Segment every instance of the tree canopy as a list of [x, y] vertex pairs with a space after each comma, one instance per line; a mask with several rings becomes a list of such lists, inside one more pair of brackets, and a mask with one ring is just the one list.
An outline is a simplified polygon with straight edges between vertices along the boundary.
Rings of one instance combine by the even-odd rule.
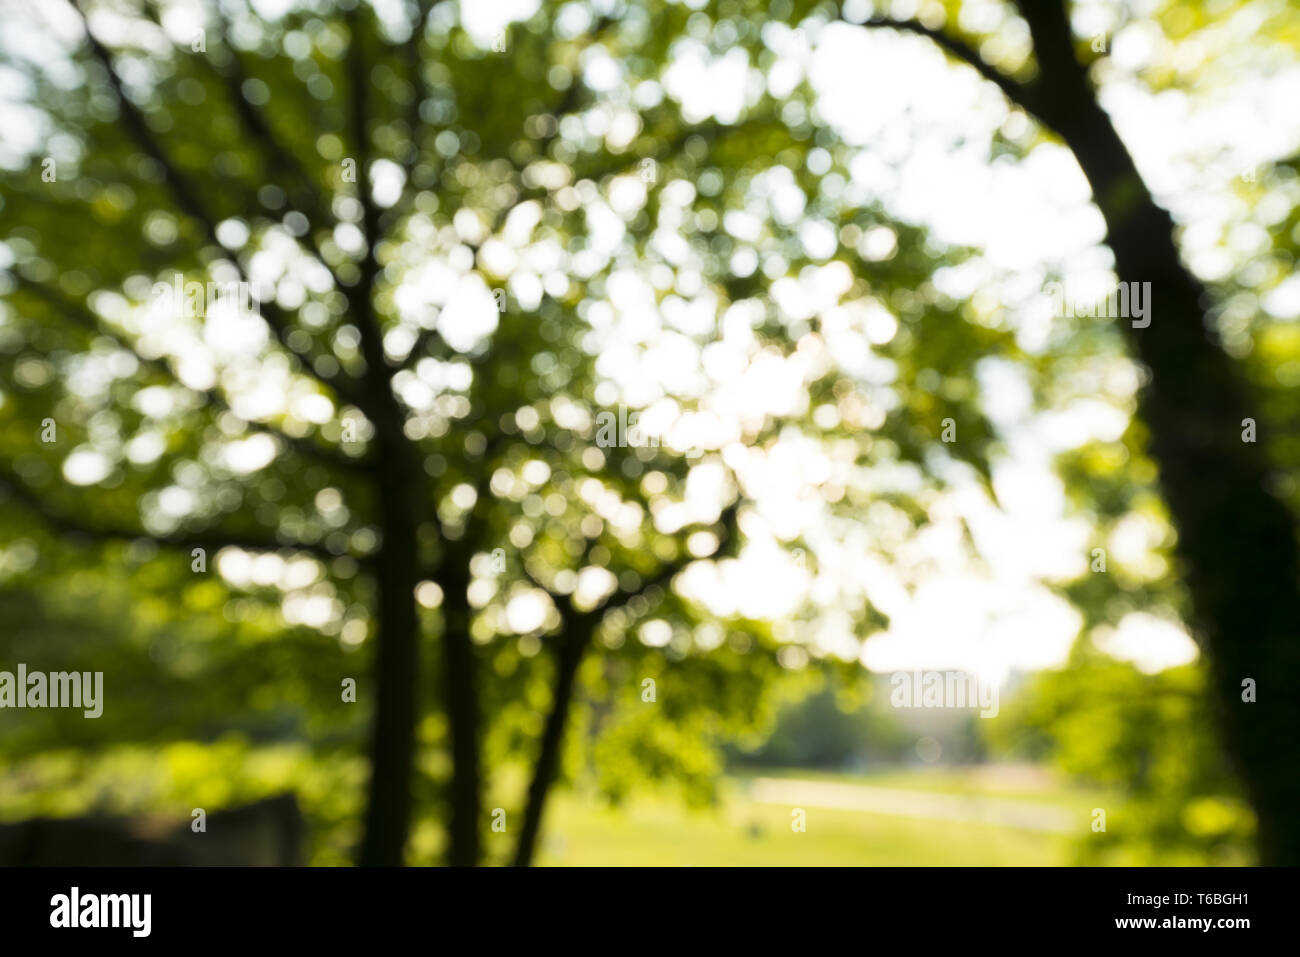
[[[34, 8], [15, 24], [3, 57], [33, 135], [0, 162], [0, 562], [8, 660], [105, 673], [110, 705], [99, 723], [56, 712], [23, 714], [2, 747], [49, 789], [90, 773], [105, 782], [58, 807], [216, 804], [294, 786], [320, 830], [315, 860], [531, 862], [551, 785], [581, 766], [615, 799], [653, 778], [709, 801], [725, 743], [769, 730], [781, 704], [824, 684], [860, 691], [863, 642], [888, 626], [877, 568], [905, 564], [958, 485], [996, 503], [993, 467], [1010, 442], [988, 407], [989, 370], [1010, 369], [1031, 387], [1033, 411], [1051, 413], [1096, 396], [1131, 418], [1118, 441], [1094, 439], [1063, 448], [1059, 473], [1094, 548], [1139, 525], [1154, 543], [1134, 560], [1041, 579], [1070, 600], [1088, 634], [1142, 610], [1204, 622], [1221, 662], [1236, 639], [1221, 626], [1250, 595], [1204, 593], [1223, 528], [1196, 512], [1224, 507], [1193, 484], [1213, 460], [1250, 487], [1267, 464], [1274, 502], [1296, 507], [1294, 435], [1241, 452], [1236, 420], [1209, 422], [1248, 386], [1260, 422], [1287, 422], [1299, 343], [1290, 324], [1257, 317], [1259, 292], [1280, 283], [1296, 255], [1296, 164], [1278, 164], [1239, 186], [1251, 210], [1278, 196], [1253, 257], [1211, 286], [1222, 347], [1206, 343], [1194, 278], [1179, 263], [1171, 229], [1092, 94], [1088, 37], [1004, 4], [978, 29], [945, 2], [915, 20], [808, 2], [544, 3], [486, 34], [471, 4], [301, 1], [271, 14], [260, 4], [102, 1]], [[866, 164], [905, 165], [908, 143], [858, 142], [824, 117], [815, 83], [790, 60], [831, 27], [900, 31], [923, 54], [974, 67], [1009, 118], [981, 144], [992, 162], [1022, 162], [1050, 136], [1073, 148], [1098, 200], [1121, 279], [1152, 277], [1187, 316], [1158, 311], [1151, 333], [1059, 320], [1036, 342], [1008, 292], [1016, 281], [975, 248], [942, 240], [865, 184]], [[1122, 716], [1104, 760], [1070, 723], [1093, 719], [1127, 688], [1144, 680], [1130, 665], [1094, 661], [1082, 642], [1069, 669], [1045, 679], [1003, 741], [1031, 726], [1072, 770], [1116, 777], [1149, 795], [1155, 843], [1246, 838], [1251, 827], [1216, 734], [1196, 704], [1237, 687], [1239, 668], [1169, 674], [1148, 711]], [[1295, 550], [1294, 527], [1245, 493], [1231, 520], [1284, 578]], [[1149, 20], [1180, 50], [1220, 22], [1202, 4], [1168, 3]], [[1147, 761], [1165, 721], [1165, 743], [1196, 727], [1195, 759]], [[1187, 822], [1188, 794], [1234, 809], [1223, 826]], [[1155, 91], [1191, 82], [1173, 54], [1142, 75]], [[797, 581], [794, 602], [764, 605], [764, 573]], [[1148, 259], [1127, 223], [1163, 234], [1168, 256]], [[131, 793], [112, 769], [164, 766]], [[979, 535], [963, 525], [955, 551], [981, 562]], [[1226, 391], [1189, 405], [1196, 373]], [[1258, 619], [1271, 642], [1289, 603]], [[490, 827], [498, 804], [512, 821], [502, 842]], [[701, 105], [699, 83], [735, 88]], [[1265, 774], [1246, 762], [1257, 808]], [[1258, 29], [1291, 45], [1283, 20]]]

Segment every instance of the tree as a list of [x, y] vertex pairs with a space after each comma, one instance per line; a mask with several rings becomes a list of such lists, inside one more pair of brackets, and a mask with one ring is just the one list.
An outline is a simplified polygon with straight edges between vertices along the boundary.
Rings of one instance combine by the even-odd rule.
[[1170, 215], [1156, 204], [1097, 96], [1088, 71], [1090, 43], [1072, 33], [1068, 5], [1062, 0], [1022, 0], [1015, 5], [1032, 37], [1034, 60], [1012, 75], [983, 59], [968, 39], [913, 21], [873, 18], [865, 23], [925, 35], [999, 87], [1008, 99], [1065, 142], [1081, 165], [1107, 226], [1107, 238], [1120, 282], [1151, 282], [1153, 314], [1149, 326], [1128, 325], [1124, 331], [1131, 350], [1150, 370], [1150, 382], [1140, 395], [1140, 416], [1150, 431], [1150, 451], [1160, 468], [1160, 483], [1179, 535], [1177, 552], [1192, 599], [1193, 621], [1211, 662], [1211, 692], [1221, 727], [1259, 818], [1258, 843], [1263, 863], [1293, 863], [1300, 859], [1300, 831], [1293, 812], [1300, 795], [1293, 748], [1300, 725], [1300, 701], [1286, 693], [1245, 701], [1242, 683], [1259, 675], [1291, 673], [1300, 663], [1300, 646], [1294, 633], [1300, 616], [1300, 567], [1293, 516], [1269, 476], [1276, 468], [1263, 445], [1243, 440], [1243, 425], [1257, 407], [1239, 367], [1216, 342], [1214, 300], [1181, 260]]
[[[939, 405], [928, 387], [855, 381], [824, 351], [808, 323], [771, 300], [773, 282], [832, 276], [827, 308], [847, 294], [858, 310], [874, 302], [878, 346], [902, 367], [983, 354], [1006, 340], [917, 295], [933, 264], [920, 233], [870, 208], [845, 208], [821, 185], [840, 168], [807, 169], [812, 125], [770, 95], [751, 105], [743, 121], [689, 118], [652, 88], [691, 11], [673, 8], [578, 23], [540, 14], [506, 37], [507, 58], [470, 39], [449, 4], [411, 4], [395, 23], [360, 5], [296, 12], [267, 24], [247, 10], [218, 5], [197, 25], [149, 4], [136, 11], [78, 4], [85, 28], [68, 36], [79, 84], [70, 89], [38, 64], [20, 63], [45, 117], [52, 165], [33, 160], [6, 178], [7, 311], [4, 491], [54, 533], [95, 542], [152, 542], [197, 573], [243, 551], [311, 561], [338, 613], [327, 623], [355, 645], [373, 634], [373, 676], [358, 691], [373, 706], [362, 864], [400, 863], [425, 773], [414, 772], [418, 752], [447, 749], [454, 771], [437, 793], [449, 810], [447, 860], [471, 865], [483, 858], [485, 755], [537, 753], [513, 861], [532, 861], [548, 791], [557, 778], [582, 666], [594, 647], [612, 655], [592, 675], [585, 731], [705, 794], [713, 739], [771, 718], [775, 689], [798, 669], [769, 624], [724, 614], [726, 642], [692, 645], [692, 630], [720, 617], [677, 586], [694, 561], [734, 554], [745, 514], [726, 447], [774, 448], [801, 432], [843, 444], [854, 476], [907, 462], [929, 478], [945, 412], [970, 440], [952, 455], [982, 467], [987, 430], [968, 390]], [[611, 287], [639, 278], [645, 302], [676, 312], [670, 342], [694, 352], [723, 339], [745, 366], [798, 358], [814, 401], [846, 410], [814, 426], [801, 399], [786, 412], [751, 409], [742, 432], [689, 438], [691, 426], [710, 422], [709, 397], [691, 382], [626, 395], [600, 363], [616, 349], [631, 357], [664, 344], [609, 336]], [[577, 75], [581, 61], [618, 55], [644, 101], [612, 103]], [[848, 245], [815, 250], [771, 194], [790, 189]], [[897, 336], [889, 302], [907, 322], [952, 324], [945, 341]], [[719, 229], [729, 209], [756, 209], [758, 232], [744, 241]], [[853, 244], [874, 228], [871, 281], [834, 285], [866, 261]], [[422, 688], [430, 688], [446, 716], [446, 736], [422, 719]], [[674, 662], [673, 693], [642, 697], [646, 682]], [[882, 493], [916, 523], [924, 517], [902, 491]], [[698, 308], [730, 312], [726, 330], [691, 317]], [[733, 252], [767, 264], [766, 272], [731, 269]], [[441, 655], [426, 668], [422, 634], [437, 634]], [[517, 600], [523, 637], [503, 646]], [[537, 738], [528, 720], [540, 700], [549, 703]], [[527, 668], [543, 635], [553, 660]], [[662, 247], [674, 230], [688, 241], [684, 250]], [[603, 779], [613, 793], [627, 786], [620, 772]], [[623, 641], [635, 626], [654, 643]], [[755, 41], [763, 11], [748, 13]]]

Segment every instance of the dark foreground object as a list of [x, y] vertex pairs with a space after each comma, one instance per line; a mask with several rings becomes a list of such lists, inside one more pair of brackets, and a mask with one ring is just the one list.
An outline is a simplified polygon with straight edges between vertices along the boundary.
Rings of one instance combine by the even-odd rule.
[[204, 832], [192, 831], [192, 822], [141, 818], [93, 817], [62, 819], [41, 818], [0, 826], [0, 867], [49, 866], [59, 867], [108, 866], [294, 866], [303, 864], [304, 822], [294, 794], [282, 794], [243, 806], [214, 810], [207, 815]]

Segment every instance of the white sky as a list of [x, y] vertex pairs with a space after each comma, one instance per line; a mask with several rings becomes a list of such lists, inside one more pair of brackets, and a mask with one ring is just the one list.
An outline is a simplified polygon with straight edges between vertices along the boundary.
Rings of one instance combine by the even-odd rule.
[[[1069, 279], [1087, 280], [1107, 271], [1110, 253], [1099, 245], [1105, 230], [1081, 171], [1064, 146], [1040, 145], [1023, 163], [988, 163], [986, 145], [994, 128], [1017, 135], [1001, 93], [964, 66], [954, 66], [928, 40], [839, 23], [818, 32], [788, 32], [785, 61], [765, 77], [770, 84], [793, 85], [802, 70], [818, 92], [820, 112], [851, 142], [874, 144], [853, 167], [854, 181], [902, 219], [924, 224], [942, 241], [980, 248], [992, 274], [1036, 277], [1022, 287], [1037, 293], [1048, 270], [1063, 270]], [[1062, 664], [1081, 623], [1077, 612], [1039, 583], [1074, 576], [1087, 567], [1086, 524], [1066, 516], [1062, 486], [1050, 469], [1051, 454], [1092, 437], [1115, 440], [1127, 425], [1121, 403], [1078, 404], [1063, 414], [1031, 420], [1024, 385], [1005, 371], [985, 377], [986, 405], [1007, 439], [1012, 455], [995, 466], [998, 508], [970, 482], [960, 483], [930, 515], [935, 525], [922, 536], [923, 558], [939, 569], [910, 584], [899, 564], [863, 561], [846, 548], [831, 564], [861, 574], [868, 595], [892, 620], [889, 630], [866, 641], [860, 659], [875, 671], [952, 667], [998, 681], [1009, 671]], [[1114, 37], [1113, 60], [1101, 95], [1154, 193], [1190, 226], [1188, 256], [1207, 279], [1219, 277], [1226, 264], [1218, 227], [1242, 215], [1231, 181], [1260, 162], [1290, 154], [1300, 145], [1300, 65], [1270, 75], [1241, 68], [1232, 83], [1197, 98], [1174, 92], [1150, 97], [1130, 77], [1159, 51], [1150, 30], [1138, 26]], [[1151, 672], [1195, 659], [1196, 647], [1182, 629], [1149, 614], [1131, 614], [1115, 630], [1096, 637], [1103, 650]], [[705, 67], [702, 55], [691, 49], [686, 82], [668, 86], [698, 117], [735, 115], [747, 85], [726, 59]], [[777, 549], [755, 549], [765, 571], [734, 573], [732, 585], [747, 597], [736, 604], [776, 614], [793, 609], [807, 577]], [[1141, 567], [1154, 535], [1108, 542], [1111, 554]], [[973, 567], [955, 545], [962, 520], [970, 526], [983, 562]], [[1245, 39], [1248, 21], [1225, 31], [1219, 42]], [[1292, 293], [1275, 313], [1300, 313], [1300, 294]], [[1031, 323], [1023, 325], [1020, 341], [1032, 349], [1038, 338]], [[905, 155], [887, 156], [892, 141], [907, 148]], [[788, 512], [788, 497], [780, 496], [771, 507]], [[953, 150], [959, 137], [972, 146]]]

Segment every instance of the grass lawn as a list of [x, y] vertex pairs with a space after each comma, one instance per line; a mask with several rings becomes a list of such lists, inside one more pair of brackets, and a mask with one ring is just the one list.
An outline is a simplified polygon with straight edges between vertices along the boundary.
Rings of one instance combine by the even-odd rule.
[[1059, 808], [1064, 819], [1077, 818], [1081, 831], [1087, 829], [1088, 813], [1098, 796], [1070, 788], [1047, 776], [1016, 768], [970, 770], [943, 768], [854, 775], [793, 771], [735, 774], [726, 780], [718, 809], [690, 810], [671, 798], [640, 798], [617, 810], [568, 792], [557, 793], [549, 809], [539, 863], [550, 865], [832, 865], [1066, 865], [1073, 836], [969, 820], [951, 820], [813, 806], [806, 807], [806, 832], [792, 832], [792, 803], [759, 803], [749, 792], [758, 778], [855, 785], [888, 790], [895, 803], [906, 804], [907, 791], [949, 796], [941, 805], [962, 805], [962, 798], [1035, 803]]

